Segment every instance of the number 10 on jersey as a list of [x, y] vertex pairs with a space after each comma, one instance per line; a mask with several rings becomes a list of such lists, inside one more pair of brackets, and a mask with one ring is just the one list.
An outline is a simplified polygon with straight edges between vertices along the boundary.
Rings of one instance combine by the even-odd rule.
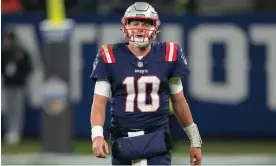
[[[135, 108], [135, 102], [137, 107], [141, 112], [153, 112], [157, 111], [160, 105], [160, 98], [158, 94], [158, 93], [160, 86], [160, 79], [156, 76], [142, 76], [136, 80], [135, 77], [126, 77], [123, 81], [124, 86], [125, 84], [126, 90], [126, 96], [125, 111], [128, 112], [134, 112]], [[146, 101], [147, 95], [150, 95], [151, 100], [151, 104], [147, 104]], [[152, 87], [151, 88], [151, 92], [150, 93], [146, 90], [147, 85]], [[136, 88], [134, 87], [137, 87], [137, 91], [135, 90]]]

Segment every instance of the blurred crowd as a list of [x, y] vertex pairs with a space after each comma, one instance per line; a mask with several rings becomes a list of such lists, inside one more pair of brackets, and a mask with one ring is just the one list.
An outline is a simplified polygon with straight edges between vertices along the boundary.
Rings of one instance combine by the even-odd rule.
[[[276, 12], [276, 0], [143, 0], [144, 2], [148, 2], [155, 7], [159, 14], [171, 14], [176, 15], [187, 14], [222, 14], [243, 13], [254, 12], [269, 13]], [[115, 13], [122, 14], [128, 6], [138, 0], [65, 0], [66, 12], [88, 12], [98, 14], [104, 14]], [[2, 13], [10, 13], [33, 12], [45, 12], [46, 6], [46, 0], [1, 0]]]

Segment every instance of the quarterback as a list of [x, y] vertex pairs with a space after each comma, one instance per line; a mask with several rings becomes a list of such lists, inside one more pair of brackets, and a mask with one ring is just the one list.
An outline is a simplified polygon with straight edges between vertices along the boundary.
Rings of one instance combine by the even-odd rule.
[[171, 97], [174, 112], [189, 138], [191, 144], [190, 153], [190, 164], [195, 165], [200, 165], [202, 157], [201, 148], [202, 141], [197, 126], [194, 122], [188, 105], [184, 95], [181, 79], [185, 77], [189, 74], [186, 58], [178, 44], [174, 42], [156, 42], [155, 40], [159, 31], [160, 21], [157, 13], [153, 7], [147, 3], [143, 2], [136, 2], [127, 9], [122, 19], [122, 28], [126, 42], [122, 43], [108, 44], [101, 46], [94, 62], [91, 79], [96, 81], [90, 119], [91, 121], [92, 132], [93, 152], [96, 157], [105, 158], [109, 150], [108, 145], [103, 136], [103, 128], [105, 121], [106, 104], [109, 101], [111, 105], [111, 114], [110, 141], [113, 165], [171, 165], [171, 156], [172, 142], [169, 129], [169, 114], [170, 106], [169, 102]]

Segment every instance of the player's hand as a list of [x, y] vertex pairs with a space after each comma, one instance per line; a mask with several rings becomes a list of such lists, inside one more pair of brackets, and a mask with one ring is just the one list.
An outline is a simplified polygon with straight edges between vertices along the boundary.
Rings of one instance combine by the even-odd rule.
[[201, 165], [202, 157], [202, 155], [201, 148], [196, 147], [192, 147], [190, 150], [190, 165]]
[[94, 155], [99, 158], [106, 158], [106, 153], [105, 155], [104, 148], [106, 152], [109, 153], [108, 145], [106, 141], [105, 141], [103, 137], [99, 136], [97, 137], [95, 137], [93, 141], [93, 149], [92, 147]]

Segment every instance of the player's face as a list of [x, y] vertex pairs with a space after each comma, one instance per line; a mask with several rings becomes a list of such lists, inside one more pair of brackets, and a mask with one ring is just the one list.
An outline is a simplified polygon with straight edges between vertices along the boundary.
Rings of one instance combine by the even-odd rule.
[[134, 36], [136, 38], [144, 38], [149, 36], [150, 34], [149, 35], [151, 28], [152, 30], [153, 24], [152, 26], [152, 21], [148, 20], [135, 20], [130, 22], [129, 27], [132, 31], [133, 34], [131, 35]]

